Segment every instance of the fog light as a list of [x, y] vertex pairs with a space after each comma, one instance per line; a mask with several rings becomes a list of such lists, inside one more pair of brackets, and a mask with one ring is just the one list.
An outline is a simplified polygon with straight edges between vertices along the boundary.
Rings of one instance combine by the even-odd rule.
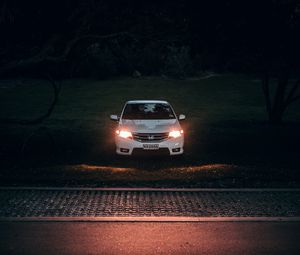
[[174, 148], [176, 149], [172, 149], [172, 152], [180, 152], [180, 148]]
[[120, 151], [124, 153], [129, 153], [129, 149], [124, 148], [120, 148]]

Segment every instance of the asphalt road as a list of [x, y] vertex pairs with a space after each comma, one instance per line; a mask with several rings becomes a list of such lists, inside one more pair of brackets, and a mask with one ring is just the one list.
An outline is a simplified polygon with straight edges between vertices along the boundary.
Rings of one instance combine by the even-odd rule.
[[0, 222], [0, 254], [41, 254], [45, 255], [52, 254], [70, 254], [74, 255], [89, 254], [170, 254], [216, 254], [220, 255], [227, 254], [256, 254], [300, 254], [300, 222], [210, 222], [190, 223], [184, 222], [180, 223], [136, 222], [125, 223], [101, 222], [12, 222]]

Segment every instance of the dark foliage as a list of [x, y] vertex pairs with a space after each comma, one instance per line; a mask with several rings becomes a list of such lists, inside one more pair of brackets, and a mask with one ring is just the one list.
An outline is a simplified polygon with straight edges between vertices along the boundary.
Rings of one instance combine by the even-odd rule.
[[[34, 73], [36, 68], [56, 70], [63, 77], [73, 76], [97, 76], [101, 77], [130, 74], [137, 69], [146, 74], [155, 74], [165, 72], [172, 75], [174, 67], [180, 69], [176, 76], [188, 75], [194, 70], [210, 69], [236, 71], [262, 71], [256, 69], [269, 68], [270, 64], [285, 61], [294, 66], [299, 58], [299, 23], [300, 9], [299, 2], [295, 0], [240, 1], [236, 0], [188, 1], [177, 0], [171, 1], [158, 1], [92, 0], [82, 1], [76, 0], [44, 1], [32, 0], [26, 1], [4, 0], [0, 6], [0, 27], [1, 31], [0, 52], [1, 57], [0, 70], [1, 74]], [[183, 62], [178, 68], [169, 62], [176, 58]]]
[[[26, 1], [12, 0], [3, 0], [0, 4], [0, 28], [1, 32], [0, 49], [0, 76], [35, 75], [42, 73], [50, 73], [56, 77], [66, 78], [73, 77], [88, 77], [105, 78], [122, 75], [131, 75], [137, 72], [143, 75], [165, 75], [180, 78], [192, 75], [196, 72], [209, 70], [221, 72], [221, 71], [246, 72], [259, 74], [262, 78], [262, 83], [270, 122], [280, 122], [287, 106], [298, 98], [297, 93], [299, 82], [289, 86], [289, 78], [298, 78], [300, 63], [300, 0], [269, 0], [259, 1], [221, 0], [199, 1], [176, 0], [150, 1], [126, 0], [56, 0], [48, 1], [30, 0]], [[278, 80], [275, 95], [271, 95], [269, 81], [272, 77]]]

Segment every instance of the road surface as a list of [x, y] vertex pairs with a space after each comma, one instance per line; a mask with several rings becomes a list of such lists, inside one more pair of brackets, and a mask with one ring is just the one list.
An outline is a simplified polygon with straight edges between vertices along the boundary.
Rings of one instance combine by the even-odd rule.
[[52, 254], [68, 255], [97, 254], [145, 254], [216, 254], [220, 255], [251, 254], [282, 254], [287, 255], [300, 254], [300, 222], [177, 222], [105, 222], [1, 222], [0, 227], [0, 254], [41, 254], [45, 255]]

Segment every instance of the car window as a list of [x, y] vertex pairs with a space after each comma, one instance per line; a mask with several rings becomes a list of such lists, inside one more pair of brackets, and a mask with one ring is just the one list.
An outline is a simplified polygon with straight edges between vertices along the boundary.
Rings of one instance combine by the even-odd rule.
[[126, 105], [123, 114], [122, 118], [125, 119], [175, 119], [175, 115], [170, 106], [170, 105], [163, 103], [132, 103]]

